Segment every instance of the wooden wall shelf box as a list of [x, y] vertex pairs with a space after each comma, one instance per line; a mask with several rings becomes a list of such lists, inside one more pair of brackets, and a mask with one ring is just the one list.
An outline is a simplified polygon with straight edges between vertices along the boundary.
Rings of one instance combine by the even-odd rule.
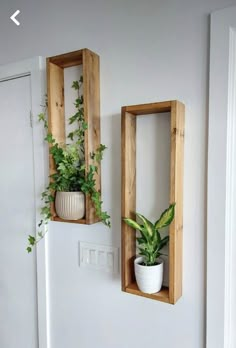
[[[184, 139], [184, 119], [185, 109], [184, 104], [178, 101], [168, 101], [162, 102], [122, 107], [122, 149], [121, 147], [122, 155], [122, 228], [122, 290], [129, 293], [153, 299], [171, 304], [175, 304], [182, 294], [182, 236], [183, 224], [182, 220], [183, 210], [183, 161]], [[164, 288], [158, 293], [149, 295], [141, 292], [138, 288], [135, 280], [134, 269], [134, 260], [136, 253], [136, 236], [133, 229], [123, 222], [123, 218], [126, 217], [135, 219], [136, 203], [136, 121], [138, 115], [155, 114], [169, 112], [171, 116], [171, 127], [170, 132], [171, 136], [170, 177], [170, 203], [176, 202], [175, 216], [174, 220], [170, 226], [169, 233], [170, 238], [169, 245], [169, 288]]]
[[[89, 155], [98, 148], [100, 144], [100, 87], [99, 64], [99, 56], [86, 48], [81, 50], [47, 58], [47, 80], [48, 102], [48, 112], [49, 130], [52, 134], [58, 143], [65, 143], [66, 139], [65, 128], [64, 86], [64, 69], [75, 66], [82, 65], [83, 67], [83, 86], [84, 108], [84, 116], [89, 128], [85, 133], [85, 160], [86, 170], [87, 170], [91, 160]], [[86, 195], [86, 213], [84, 219], [75, 221], [71, 221], [60, 219], [56, 214], [54, 203], [51, 204], [52, 220], [64, 222], [68, 222], [84, 224], [91, 224], [98, 221], [90, 198]], [[50, 154], [49, 166], [50, 174], [54, 174], [55, 170], [54, 162]], [[100, 166], [96, 180], [96, 187], [99, 191], [101, 187]]]

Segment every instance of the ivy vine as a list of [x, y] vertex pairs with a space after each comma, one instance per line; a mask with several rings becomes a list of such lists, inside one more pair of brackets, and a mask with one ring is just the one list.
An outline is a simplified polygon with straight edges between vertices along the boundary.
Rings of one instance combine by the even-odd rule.
[[44, 192], [40, 195], [44, 204], [40, 211], [41, 219], [38, 225], [38, 230], [35, 237], [31, 235], [28, 236], [28, 243], [27, 250], [29, 254], [32, 250], [33, 245], [34, 246], [44, 237], [48, 230], [48, 224], [52, 216], [50, 205], [54, 200], [54, 191], [64, 191], [68, 192], [75, 191], [81, 191], [86, 195], [90, 196], [94, 206], [96, 215], [106, 226], [111, 227], [110, 217], [107, 212], [102, 210], [102, 205], [101, 194], [96, 188], [96, 181], [95, 176], [98, 171], [98, 166], [103, 158], [103, 154], [107, 146], [101, 144], [94, 152], [90, 154], [91, 162], [88, 167], [87, 172], [85, 166], [85, 133], [88, 129], [88, 125], [84, 118], [83, 95], [80, 93], [83, 82], [83, 77], [81, 76], [79, 81], [73, 81], [72, 88], [79, 93], [74, 103], [76, 111], [69, 119], [69, 124], [77, 124], [76, 129], [70, 132], [66, 137], [71, 140], [71, 144], [58, 144], [48, 128], [48, 122], [46, 117], [48, 104], [46, 100], [43, 110], [38, 116], [38, 120], [42, 123], [46, 133], [45, 140], [49, 146], [49, 152], [54, 160], [56, 172], [49, 176], [50, 181]]

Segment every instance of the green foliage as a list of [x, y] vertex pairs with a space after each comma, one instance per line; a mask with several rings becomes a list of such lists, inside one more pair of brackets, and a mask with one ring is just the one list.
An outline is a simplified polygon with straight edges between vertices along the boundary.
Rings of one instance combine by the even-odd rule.
[[174, 217], [174, 205], [171, 205], [169, 209], [167, 209], [161, 214], [160, 218], [156, 221], [155, 226], [156, 230], [157, 229], [163, 228], [169, 225], [172, 221]]
[[95, 162], [99, 163], [101, 162], [103, 158], [103, 155], [104, 151], [108, 148], [105, 145], [101, 144], [100, 145], [96, 152], [91, 153], [91, 159], [95, 160]]
[[137, 239], [139, 251], [140, 255], [144, 256], [144, 261], [145, 265], [150, 266], [155, 264], [158, 257], [162, 255], [161, 251], [164, 246], [169, 242], [169, 236], [161, 237], [159, 230], [171, 224], [174, 218], [175, 212], [175, 204], [171, 204], [161, 215], [155, 224], [151, 222], [144, 216], [136, 212], [137, 219], [138, 217], [139, 222], [128, 218], [124, 218], [124, 222], [128, 225], [134, 229], [139, 231], [140, 235]]
[[66, 136], [74, 143], [63, 146], [57, 143], [53, 136], [48, 130], [48, 124], [46, 116], [47, 106], [47, 99], [43, 108], [43, 112], [38, 115], [38, 120], [43, 123], [46, 133], [45, 140], [50, 146], [50, 153], [54, 161], [56, 170], [54, 174], [50, 175], [50, 182], [47, 188], [42, 194], [42, 198], [44, 205], [41, 210], [41, 214], [42, 218], [38, 224], [39, 231], [37, 233], [36, 238], [30, 235], [28, 237], [28, 245], [27, 250], [30, 254], [32, 247], [38, 243], [43, 238], [47, 232], [47, 225], [52, 216], [50, 209], [50, 204], [54, 199], [53, 192], [58, 191], [72, 192], [73, 191], [81, 191], [86, 195], [90, 196], [94, 206], [97, 217], [102, 220], [105, 225], [111, 227], [110, 218], [107, 212], [102, 210], [101, 194], [96, 188], [96, 181], [95, 176], [98, 172], [98, 164], [101, 162], [106, 146], [101, 144], [95, 152], [90, 155], [91, 161], [86, 171], [84, 153], [85, 133], [88, 127], [88, 125], [84, 118], [83, 97], [80, 92], [83, 82], [83, 77], [81, 76], [79, 81], [73, 81], [72, 88], [78, 92], [78, 96], [75, 101], [76, 113], [69, 118], [69, 124], [77, 123], [77, 128]]

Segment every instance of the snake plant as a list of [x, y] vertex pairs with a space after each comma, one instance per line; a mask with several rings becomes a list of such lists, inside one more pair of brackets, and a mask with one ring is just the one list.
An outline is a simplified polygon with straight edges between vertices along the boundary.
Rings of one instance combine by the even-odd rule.
[[170, 204], [169, 208], [168, 208], [163, 212], [158, 220], [154, 224], [147, 219], [147, 218], [140, 214], [136, 212], [138, 222], [129, 218], [124, 218], [124, 222], [135, 230], [137, 230], [141, 233], [137, 240], [140, 256], [141, 254], [144, 258], [144, 265], [149, 266], [155, 265], [158, 257], [162, 255], [161, 251], [164, 246], [168, 244], [169, 240], [169, 236], [162, 237], [159, 231], [163, 228], [170, 225], [174, 218], [175, 212], [175, 204]]

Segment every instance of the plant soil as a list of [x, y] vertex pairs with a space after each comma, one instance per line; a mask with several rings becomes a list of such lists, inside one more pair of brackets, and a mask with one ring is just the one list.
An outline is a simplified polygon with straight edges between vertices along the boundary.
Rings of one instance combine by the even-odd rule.
[[146, 267], [158, 265], [161, 263], [155, 262], [155, 263], [151, 265], [147, 265], [143, 262], [138, 264], [142, 266], [148, 266]]

